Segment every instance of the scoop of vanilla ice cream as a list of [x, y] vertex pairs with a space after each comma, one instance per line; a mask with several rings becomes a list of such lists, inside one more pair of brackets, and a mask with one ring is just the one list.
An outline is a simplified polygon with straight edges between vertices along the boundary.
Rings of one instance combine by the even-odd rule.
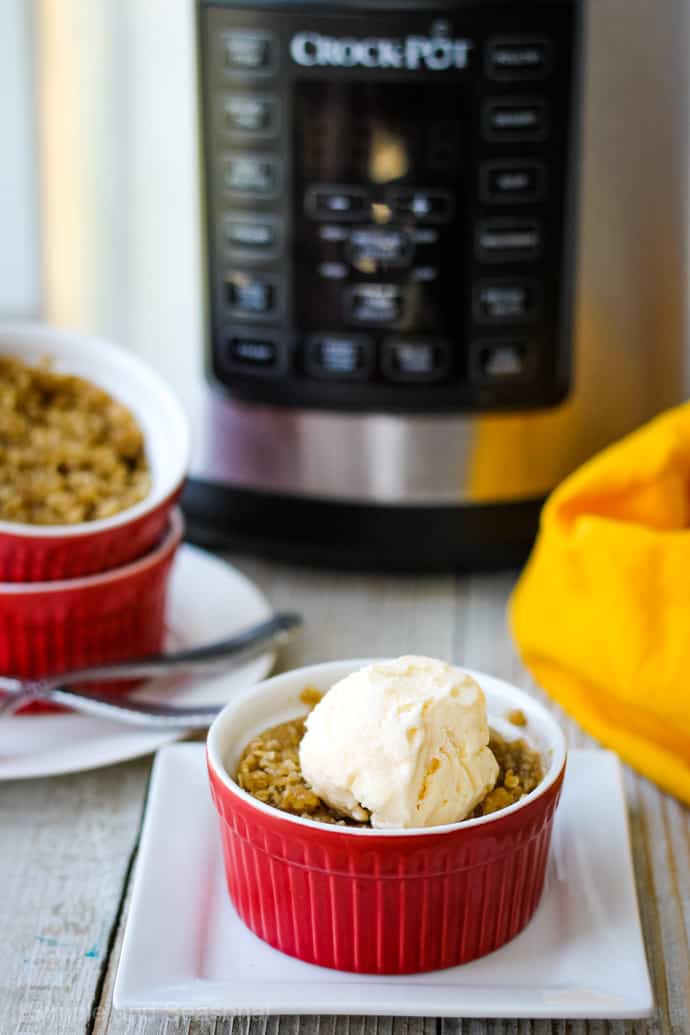
[[398, 659], [371, 664], [336, 683], [309, 714], [300, 748], [300, 762], [303, 776], [326, 804], [355, 819], [366, 819], [366, 808], [374, 828], [414, 828], [450, 823], [465, 819], [495, 784], [499, 767], [488, 745], [489, 733], [484, 694], [475, 680], [451, 664], [425, 657], [405, 656]]

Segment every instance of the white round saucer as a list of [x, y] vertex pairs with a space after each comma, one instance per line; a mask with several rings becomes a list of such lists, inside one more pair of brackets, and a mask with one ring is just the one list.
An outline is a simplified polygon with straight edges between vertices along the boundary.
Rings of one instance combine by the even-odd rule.
[[[0, 780], [21, 779], [61, 774], [105, 766], [153, 752], [161, 745], [179, 739], [182, 733], [152, 730], [71, 713], [20, 715], [0, 720]], [[271, 609], [265, 597], [253, 583], [232, 566], [204, 551], [186, 544], [178, 550], [171, 576], [168, 601], [168, 644], [171, 648], [201, 644], [223, 638], [269, 616]], [[274, 652], [268, 652], [219, 677], [200, 682], [193, 677], [168, 677], [146, 685], [136, 692], [142, 697], [182, 704], [226, 703], [234, 693], [245, 689], [267, 676], [275, 660]]]

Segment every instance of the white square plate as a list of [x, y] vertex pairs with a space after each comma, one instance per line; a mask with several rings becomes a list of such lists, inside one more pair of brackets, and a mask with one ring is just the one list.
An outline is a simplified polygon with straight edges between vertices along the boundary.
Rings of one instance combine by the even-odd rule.
[[193, 1013], [350, 1014], [416, 1016], [531, 1018], [628, 1018], [649, 1016], [654, 1006], [639, 920], [620, 764], [613, 753], [571, 750], [561, 806], [558, 810], [544, 896], [532, 923], [515, 940], [489, 956], [457, 968], [406, 977], [365, 976], [334, 971], [299, 962], [269, 947], [243, 926], [230, 903], [224, 881], [219, 832], [208, 789], [203, 744], [182, 744], [161, 749], [155, 761], [132, 898], [114, 994], [114, 1006], [122, 1009]]

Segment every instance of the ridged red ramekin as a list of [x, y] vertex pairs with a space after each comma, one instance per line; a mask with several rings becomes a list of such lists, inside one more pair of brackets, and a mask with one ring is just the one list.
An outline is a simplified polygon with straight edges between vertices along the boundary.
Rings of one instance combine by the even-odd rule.
[[220, 819], [221, 836], [229, 893], [239, 915], [251, 930], [274, 947], [301, 960], [341, 970], [382, 974], [404, 974], [444, 968], [464, 963], [495, 950], [518, 934], [532, 917], [542, 894], [554, 814], [559, 800], [565, 769], [565, 740], [556, 723], [534, 699], [497, 679], [478, 677], [487, 697], [491, 724], [506, 736], [511, 729], [502, 717], [511, 709], [520, 707], [528, 718], [527, 735], [546, 759], [546, 776], [537, 789], [518, 803], [498, 813], [452, 825], [419, 830], [383, 831], [331, 826], [287, 815], [263, 804], [240, 789], [231, 776], [246, 743], [260, 730], [304, 713], [299, 696], [306, 685], [325, 690], [366, 661], [346, 661], [313, 666], [274, 677], [227, 706], [209, 730], [207, 753], [212, 794]]
[[[0, 531], [0, 579], [12, 583], [41, 583], [56, 580], [67, 580], [114, 570], [145, 555], [161, 538], [168, 524], [170, 512], [182, 490], [182, 483], [179, 488], [154, 509], [133, 520], [129, 517], [117, 526], [90, 532], [87, 525], [81, 525], [79, 533], [68, 537], [63, 534], [37, 536]], [[5, 530], [9, 523], [0, 523]]]
[[183, 535], [183, 521], [178, 509], [170, 513], [165, 537], [145, 556], [125, 566], [103, 573], [75, 579], [43, 583], [0, 583], [0, 673], [32, 678], [154, 652], [162, 649], [165, 630], [165, 609], [167, 585], [173, 558]]
[[0, 521], [0, 582], [40, 582], [75, 578], [118, 568], [146, 554], [161, 538], [167, 526], [169, 514], [182, 490], [188, 462], [189, 434], [184, 412], [172, 393], [156, 373], [133, 354], [101, 340], [38, 324], [0, 325], [0, 354], [12, 355], [31, 363], [50, 357], [57, 371], [78, 375], [98, 385], [130, 409], [142, 430], [152, 477], [151, 491], [141, 502], [108, 518], [79, 524], [46, 526]]

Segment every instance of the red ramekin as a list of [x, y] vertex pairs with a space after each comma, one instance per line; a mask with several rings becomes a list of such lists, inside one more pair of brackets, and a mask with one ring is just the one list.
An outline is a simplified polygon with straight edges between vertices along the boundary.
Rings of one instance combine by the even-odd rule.
[[50, 357], [56, 371], [78, 375], [99, 386], [130, 409], [142, 430], [152, 477], [152, 490], [141, 502], [106, 519], [74, 525], [46, 526], [0, 521], [0, 582], [38, 582], [76, 578], [117, 568], [145, 555], [159, 541], [167, 526], [170, 511], [182, 490], [189, 457], [189, 432], [185, 415], [174, 395], [156, 373], [133, 354], [101, 340], [39, 324], [0, 325], [0, 354], [15, 356], [31, 364]]
[[[162, 649], [165, 631], [165, 611], [167, 584], [174, 556], [183, 535], [183, 520], [177, 508], [170, 512], [165, 536], [148, 554], [128, 565], [103, 573], [75, 579], [38, 583], [0, 583], [0, 672], [7, 675], [33, 678], [155, 652]], [[109, 689], [117, 689], [117, 684], [109, 684]]]
[[487, 698], [491, 726], [507, 736], [517, 736], [503, 716], [512, 708], [522, 708], [529, 722], [522, 731], [544, 756], [546, 772], [542, 783], [528, 796], [501, 812], [455, 824], [418, 830], [380, 831], [324, 825], [282, 813], [246, 794], [231, 777], [244, 747], [253, 736], [269, 726], [305, 713], [299, 694], [308, 684], [323, 691], [368, 661], [348, 660], [303, 668], [267, 680], [227, 706], [211, 726], [206, 746], [213, 801], [218, 811], [229, 894], [241, 918], [252, 931], [275, 948], [307, 962], [341, 970], [381, 974], [404, 974], [440, 969], [464, 963], [495, 950], [518, 934], [532, 917], [542, 894], [553, 821], [564, 776], [566, 756], [564, 736], [546, 710], [526, 694], [493, 677], [478, 676]]

